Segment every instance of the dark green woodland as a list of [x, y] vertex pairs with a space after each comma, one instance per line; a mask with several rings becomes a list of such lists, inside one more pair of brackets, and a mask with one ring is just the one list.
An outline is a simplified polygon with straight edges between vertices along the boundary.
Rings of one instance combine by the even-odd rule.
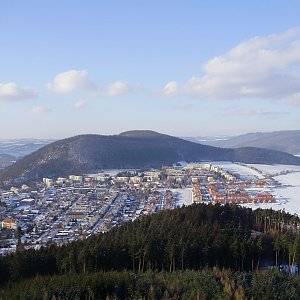
[[[113, 228], [110, 232], [72, 243], [62, 247], [52, 246], [38, 250], [25, 250], [20, 246], [16, 254], [0, 258], [0, 266], [2, 299], [300, 299], [300, 277], [296, 274], [291, 274], [292, 267], [300, 266], [300, 249], [299, 218], [282, 212], [259, 209], [255, 211], [237, 206], [206, 205], [198, 204], [169, 211], [165, 211], [130, 222], [118, 227]], [[286, 266], [285, 271], [280, 270], [282, 264]], [[264, 270], [273, 265], [272, 270]]]

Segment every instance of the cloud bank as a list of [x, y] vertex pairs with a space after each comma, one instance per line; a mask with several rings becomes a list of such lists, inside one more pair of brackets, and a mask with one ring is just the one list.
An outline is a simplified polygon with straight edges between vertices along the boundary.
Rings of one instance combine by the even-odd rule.
[[104, 95], [111, 96], [117, 96], [126, 94], [131, 91], [130, 85], [126, 83], [121, 81], [117, 81], [113, 83], [106, 86], [103, 90]]
[[7, 101], [14, 101], [28, 99], [32, 98], [36, 98], [37, 96], [36, 92], [31, 88], [29, 87], [21, 87], [17, 85], [17, 84], [13, 82], [8, 82], [10, 83], [0, 83], [0, 100]]
[[255, 37], [239, 44], [228, 52], [209, 60], [203, 67], [203, 76], [190, 78], [185, 84], [180, 85], [176, 81], [172, 81], [166, 84], [162, 92], [166, 96], [172, 96], [180, 94], [193, 96], [202, 99], [221, 99], [254, 98], [263, 98], [277, 101], [282, 103], [289, 104], [300, 105], [300, 28], [293, 28], [283, 33], [260, 37]]
[[132, 90], [129, 84], [122, 81], [118, 81], [114, 82], [102, 87], [98, 86], [91, 81], [86, 70], [70, 70], [65, 72], [60, 73], [55, 76], [51, 83], [46, 84], [46, 86], [51, 92], [66, 94], [71, 93], [78, 90], [82, 90], [90, 92], [95, 95], [113, 97], [123, 95], [128, 93]]

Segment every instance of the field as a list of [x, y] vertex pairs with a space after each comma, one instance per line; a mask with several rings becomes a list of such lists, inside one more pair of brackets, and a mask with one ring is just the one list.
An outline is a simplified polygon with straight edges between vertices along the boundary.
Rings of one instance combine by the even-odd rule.
[[247, 165], [245, 164], [241, 165], [232, 163], [221, 162], [216, 164], [223, 168], [234, 173], [239, 173], [242, 178], [254, 179], [255, 178], [273, 178], [277, 184], [271, 185], [266, 189], [270, 192], [276, 197], [277, 201], [276, 203], [267, 203], [251, 205], [246, 205], [254, 208], [271, 208], [275, 210], [284, 210], [292, 214], [298, 214], [300, 217], [300, 166], [284, 165], [271, 165], [251, 164]]

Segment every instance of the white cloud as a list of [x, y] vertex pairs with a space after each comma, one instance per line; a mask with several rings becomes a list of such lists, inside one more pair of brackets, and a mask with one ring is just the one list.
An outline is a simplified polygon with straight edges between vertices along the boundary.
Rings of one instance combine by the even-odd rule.
[[43, 107], [39, 106], [35, 106], [37, 107], [33, 107], [31, 110], [32, 113], [37, 114], [48, 112], [52, 111], [48, 108]]
[[117, 81], [115, 82], [110, 84], [105, 87], [104, 90], [103, 89], [105, 95], [113, 97], [114, 96], [118, 96], [126, 94], [130, 92], [131, 91], [131, 87], [126, 83], [122, 81]]
[[21, 87], [17, 85], [17, 84], [13, 82], [8, 82], [10, 83], [0, 83], [0, 100], [8, 101], [12, 101], [21, 100], [32, 98], [36, 98], [37, 95], [33, 89], [29, 87]]
[[51, 83], [46, 84], [46, 87], [50, 90], [56, 93], [70, 93], [75, 91], [81, 89], [91, 92], [92, 95], [99, 96], [108, 96], [112, 97], [126, 94], [132, 91], [131, 86], [127, 83], [122, 81], [118, 81], [111, 83], [104, 87], [100, 87], [95, 84], [91, 82], [88, 76], [88, 72], [84, 70], [70, 70], [56, 75]]
[[79, 100], [74, 103], [74, 108], [79, 109], [85, 106], [86, 102], [82, 100]]
[[88, 74], [87, 71], [83, 70], [70, 70], [59, 74], [55, 76], [52, 82], [46, 85], [48, 89], [54, 92], [59, 93], [69, 93], [82, 88], [84, 89], [89, 87], [91, 84], [88, 78]]
[[166, 96], [174, 96], [179, 93], [179, 84], [175, 81], [169, 81], [171, 82], [167, 83], [163, 89], [162, 94]]
[[205, 64], [203, 68], [204, 74], [200, 77], [193, 77], [184, 84], [179, 86], [176, 82], [170, 82], [164, 87], [163, 91], [165, 95], [174, 95], [178, 94], [191, 95], [201, 99], [217, 99], [262, 98], [269, 99], [288, 104], [300, 104], [300, 28], [293, 28], [283, 33], [260, 37], [256, 37], [241, 43], [226, 53], [212, 59]]

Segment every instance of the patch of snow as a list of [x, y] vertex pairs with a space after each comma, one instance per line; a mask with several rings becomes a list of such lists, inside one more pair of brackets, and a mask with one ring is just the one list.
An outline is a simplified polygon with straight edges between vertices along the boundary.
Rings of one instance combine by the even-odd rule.
[[241, 177], [243, 179], [263, 179], [264, 177], [262, 174], [246, 165], [237, 164], [228, 162], [216, 162], [212, 164], [215, 165], [216, 165], [227, 171], [231, 172], [232, 173], [238, 173]]
[[273, 165], [257, 164], [249, 164], [249, 166], [251, 166], [263, 172], [264, 174], [273, 175], [283, 172], [288, 171], [288, 172], [295, 171], [300, 171], [300, 166], [290, 165], [281, 165], [277, 164]]
[[[278, 181], [282, 186], [274, 186], [270, 187], [270, 192], [274, 195], [277, 200], [277, 203], [266, 203], [250, 205], [243, 205], [252, 208], [271, 208], [275, 210], [283, 210], [292, 214], [296, 214], [300, 217], [300, 166], [282, 165], [262, 165], [257, 164], [253, 165], [248, 165], [254, 167], [262, 172], [267, 175], [272, 175], [274, 179]], [[281, 175], [274, 176], [279, 173]]]
[[172, 189], [173, 193], [177, 193], [177, 197], [176, 206], [180, 206], [180, 207], [184, 205], [187, 206], [192, 204], [193, 203], [192, 198], [192, 189], [190, 188], [186, 188], [184, 189], [177, 189], [173, 190]]

